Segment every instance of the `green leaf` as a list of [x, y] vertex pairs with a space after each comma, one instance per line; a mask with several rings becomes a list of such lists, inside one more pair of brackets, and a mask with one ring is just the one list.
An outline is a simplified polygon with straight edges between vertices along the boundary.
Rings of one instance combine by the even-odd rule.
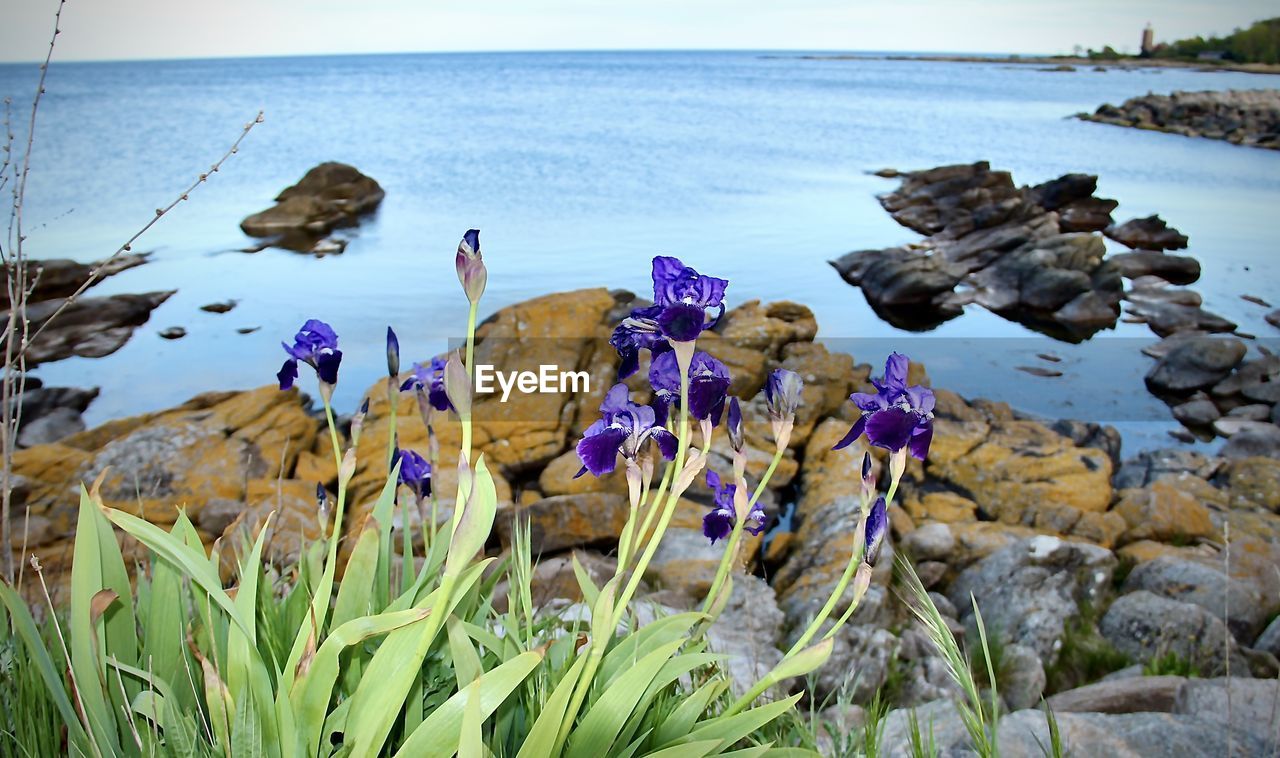
[[477, 461], [472, 489], [455, 528], [445, 560], [445, 575], [459, 575], [463, 569], [483, 548], [490, 535], [497, 511], [497, 497], [495, 484], [482, 454]]
[[673, 712], [668, 715], [658, 727], [654, 739], [655, 744], [664, 745], [692, 731], [693, 726], [706, 712], [710, 703], [728, 687], [728, 681], [723, 678], [714, 678], [683, 699]]
[[484, 718], [481, 714], [481, 699], [477, 689], [467, 687], [464, 691], [466, 695], [466, 703], [464, 709], [458, 751], [459, 756], [474, 756], [478, 758], [485, 755], [485, 749], [483, 744], [482, 725]]
[[755, 746], [733, 751], [720, 753], [727, 758], [758, 758], [767, 754], [771, 754], [772, 742], [759, 746]]
[[335, 629], [310, 659], [304, 657], [302, 664], [305, 668], [295, 679], [290, 696], [296, 720], [296, 727], [301, 746], [310, 754], [320, 747], [327, 706], [331, 698], [334, 684], [339, 674], [340, 655], [348, 647], [369, 638], [390, 632], [425, 619], [430, 611], [424, 609], [407, 610], [354, 619]]
[[646, 758], [701, 758], [714, 752], [722, 740], [712, 739], [671, 746], [646, 754]]
[[449, 758], [459, 750], [467, 699], [474, 697], [477, 701], [482, 721], [488, 718], [543, 660], [542, 652], [534, 651], [521, 654], [486, 673], [462, 691], [451, 697], [418, 726], [394, 755], [406, 758]]
[[251, 634], [250, 626], [241, 616], [232, 600], [223, 590], [216, 566], [202, 552], [198, 552], [188, 545], [175, 539], [155, 525], [119, 510], [106, 509], [105, 514], [110, 521], [176, 567], [201, 588], [208, 597], [246, 634]]
[[92, 741], [105, 751], [119, 753], [121, 742], [111, 696], [106, 689], [106, 646], [105, 614], [98, 615], [93, 612], [94, 599], [100, 591], [107, 588], [104, 570], [98, 509], [82, 486], [72, 569], [71, 604], [68, 628], [69, 661], [78, 700], [86, 716]]
[[376, 521], [366, 521], [350, 557], [343, 577], [339, 585], [331, 622], [335, 628], [353, 619], [369, 614], [375, 589], [375, 575], [379, 568], [379, 548], [381, 539]]
[[684, 743], [707, 739], [720, 739], [724, 745], [731, 745], [759, 729], [793, 708], [804, 693], [798, 693], [787, 698], [730, 716], [722, 716], [706, 721], [701, 724], [679, 742]]
[[706, 617], [702, 613], [692, 612], [660, 617], [651, 623], [631, 632], [620, 639], [615, 647], [606, 655], [598, 677], [608, 685], [638, 660], [657, 648], [677, 639], [683, 638], [698, 621]]
[[446, 627], [451, 658], [459, 691], [468, 686], [483, 673], [483, 667], [481, 661], [461, 624], [455, 616], [451, 616], [447, 619]]
[[583, 596], [584, 602], [591, 607], [595, 606], [599, 591], [589, 574], [580, 562], [576, 550], [572, 554], [572, 562], [573, 570]]
[[397, 460], [391, 469], [370, 515], [378, 531], [378, 539], [379, 549], [376, 555], [376, 571], [373, 597], [377, 608], [384, 608], [389, 599], [390, 585], [390, 571], [392, 548], [391, 530], [401, 461]]
[[565, 675], [556, 686], [544, 705], [516, 758], [550, 758], [555, 748], [556, 739], [570, 699], [587, 660], [586, 656], [577, 657]]
[[25, 601], [6, 583], [0, 583], [0, 600], [6, 610], [18, 636], [22, 640], [30, 662], [34, 663], [68, 731], [70, 743], [86, 754], [90, 753], [89, 738], [66, 692], [61, 675], [41, 637]]
[[618, 678], [615, 683], [605, 688], [573, 732], [566, 755], [570, 758], [591, 758], [608, 754], [614, 742], [642, 698], [650, 684], [686, 640], [682, 638], [662, 646], [645, 656]]

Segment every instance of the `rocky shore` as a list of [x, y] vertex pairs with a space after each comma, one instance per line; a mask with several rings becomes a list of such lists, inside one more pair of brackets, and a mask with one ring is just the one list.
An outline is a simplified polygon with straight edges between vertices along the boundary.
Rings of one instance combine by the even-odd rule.
[[1185, 92], [1177, 91], [1169, 95], [1149, 94], [1127, 100], [1119, 106], [1104, 104], [1091, 114], [1084, 113], [1076, 114], [1079, 119], [1095, 122], [1211, 139], [1224, 140], [1240, 145], [1280, 150], [1280, 89]]
[[260, 245], [245, 251], [256, 252], [267, 247], [277, 247], [320, 255], [341, 253], [348, 242], [344, 238], [327, 236], [336, 228], [356, 225], [360, 217], [375, 210], [386, 195], [377, 181], [349, 165], [337, 162], [326, 162], [313, 167], [295, 184], [281, 191], [272, 207], [246, 217], [240, 225], [243, 232], [249, 236], [267, 239]]
[[[908, 555], [956, 632], [973, 642], [973, 596], [1000, 645], [999, 688], [1009, 713], [1001, 723], [1001, 745], [1012, 756], [1046, 738], [1040, 696], [1047, 695], [1074, 754], [1221, 754], [1230, 692], [1232, 738], [1240, 751], [1270, 744], [1270, 714], [1280, 665], [1280, 459], [1236, 453], [1219, 458], [1171, 450], [1124, 458], [1116, 430], [1070, 421], [1048, 425], [1021, 416], [1003, 403], [964, 398], [937, 386], [936, 432], [927, 461], [911, 463], [891, 514], [891, 538], [884, 550]], [[248, 392], [208, 393], [172, 410], [117, 421], [17, 453], [16, 511], [30, 515], [28, 551], [39, 555], [54, 594], [65, 591], [78, 486], [105, 473], [101, 491], [106, 502], [165, 525], [183, 507], [229, 568], [241, 532], [276, 512], [267, 560], [286, 565], [320, 531], [315, 482], [334, 488], [336, 475], [328, 439], [305, 397], [270, 386]], [[848, 393], [868, 390], [873, 357], [832, 353], [814, 341], [818, 323], [803, 304], [747, 302], [733, 309], [698, 344], [728, 364], [747, 419], [748, 477], [762, 473], [772, 450], [761, 390], [767, 370], [782, 366], [798, 372], [807, 384], [791, 445], [763, 499], [772, 525], [784, 515], [789, 526], [756, 539], [749, 553], [752, 578], [742, 584], [710, 644], [735, 656], [744, 680], [769, 666], [825, 599], [843, 567], [854, 536], [861, 450], [831, 451], [852, 422]], [[493, 553], [507, 549], [513, 517], [529, 518], [540, 563], [534, 581], [549, 613], [578, 601], [570, 554], [595, 573], [610, 572], [615, 539], [628, 510], [623, 476], [573, 478], [580, 464], [572, 448], [613, 381], [617, 358], [607, 343], [612, 323], [638, 303], [630, 293], [593, 289], [542, 297], [497, 311], [480, 328], [476, 360], [512, 369], [549, 363], [590, 372], [590, 391], [478, 399], [475, 444], [495, 468], [501, 508]], [[871, 587], [815, 683], [817, 698], [844, 691], [851, 705], [814, 701], [824, 722], [858, 728], [872, 694], [880, 690], [896, 707], [919, 706], [922, 725], [932, 719], [939, 748], [960, 747], [965, 739], [948, 700], [954, 693], [943, 663], [900, 598], [892, 560], [882, 559]], [[646, 579], [649, 600], [673, 608], [688, 608], [710, 583], [719, 555], [699, 530], [711, 492], [696, 485], [685, 498]], [[384, 481], [390, 423], [385, 385], [371, 386], [345, 529], [357, 532]], [[425, 451], [427, 438], [411, 394], [397, 395], [400, 445]], [[886, 746], [906, 746], [907, 710], [895, 710], [886, 724]], [[459, 426], [441, 414], [435, 420], [443, 451], [457, 449]], [[434, 481], [442, 501], [450, 502], [457, 484], [451, 466], [444, 465]], [[710, 469], [728, 469], [727, 441], [712, 448]], [[913, 364], [911, 382], [929, 382], [924, 366]], [[643, 371], [629, 382], [644, 401]], [[1093, 202], [1076, 191], [1062, 205]], [[925, 213], [916, 223], [936, 227], [938, 219]]]
[[[1280, 426], [1276, 426], [1280, 364], [1261, 348], [1253, 355], [1234, 322], [1204, 308], [1201, 295], [1184, 287], [1198, 280], [1202, 268], [1196, 258], [1167, 252], [1188, 248], [1190, 239], [1156, 215], [1115, 224], [1112, 215], [1118, 201], [1094, 196], [1097, 176], [1071, 173], [1040, 185], [1018, 187], [1010, 174], [981, 162], [907, 172], [885, 169], [878, 175], [902, 180], [898, 188], [880, 197], [881, 204], [898, 223], [926, 236], [918, 242], [892, 248], [851, 252], [831, 262], [842, 278], [860, 288], [876, 314], [900, 328], [925, 331], [961, 314], [973, 303], [1056, 339], [1078, 343], [1115, 326], [1119, 319], [1147, 325], [1162, 341], [1143, 350], [1157, 361], [1147, 376], [1147, 388], [1170, 404], [1174, 417], [1200, 438], [1243, 436], [1235, 447], [1269, 453], [1280, 449]], [[1124, 245], [1130, 251], [1108, 254], [1104, 237]], [[1049, 377], [1056, 372], [1038, 368], [1023, 369]]]

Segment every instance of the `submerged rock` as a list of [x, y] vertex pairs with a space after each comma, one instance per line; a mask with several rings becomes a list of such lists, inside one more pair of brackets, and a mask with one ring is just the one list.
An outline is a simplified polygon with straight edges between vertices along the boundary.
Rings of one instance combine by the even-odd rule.
[[245, 218], [241, 223], [242, 230], [250, 236], [265, 237], [294, 233], [321, 236], [336, 227], [353, 224], [359, 215], [374, 210], [386, 194], [376, 181], [348, 165], [335, 162], [327, 162], [310, 169], [298, 183], [283, 190], [277, 197], [275, 206]]
[[168, 299], [175, 291], [140, 294], [122, 294], [105, 297], [76, 299], [53, 320], [54, 315], [66, 300], [61, 298], [29, 304], [26, 311], [34, 334], [53, 318], [51, 325], [32, 341], [27, 354], [28, 367], [73, 356], [95, 358], [112, 354], [126, 343], [137, 327], [147, 322], [152, 311]]
[[1145, 379], [1148, 386], [1154, 393], [1187, 394], [1196, 390], [1211, 387], [1226, 378], [1243, 359], [1248, 350], [1242, 341], [1233, 338], [1196, 337], [1180, 341], [1148, 372]]

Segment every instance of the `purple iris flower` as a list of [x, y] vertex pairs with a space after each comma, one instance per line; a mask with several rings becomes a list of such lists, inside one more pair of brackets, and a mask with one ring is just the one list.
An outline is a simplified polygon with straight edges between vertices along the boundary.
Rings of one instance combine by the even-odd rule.
[[874, 565], [878, 557], [887, 528], [887, 505], [884, 497], [879, 497], [868, 514], [865, 530], [865, 544], [864, 561], [870, 565]]
[[912, 456], [920, 460], [926, 459], [933, 432], [933, 414], [935, 399], [932, 391], [921, 385], [906, 386], [909, 358], [894, 352], [888, 359], [882, 381], [871, 381], [878, 391], [874, 394], [854, 393], [849, 397], [862, 412], [858, 420], [834, 449], [840, 449], [850, 444], [865, 432], [869, 442], [873, 445], [895, 451], [909, 446]]
[[662, 306], [655, 305], [636, 309], [616, 327], [610, 339], [610, 345], [615, 348], [621, 360], [618, 370], [618, 380], [624, 379], [634, 374], [639, 368], [639, 354], [641, 349], [648, 349], [654, 356], [672, 349], [668, 341], [661, 333], [661, 328], [656, 319], [663, 310]]
[[[652, 277], [654, 284], [654, 301], [657, 311], [654, 318], [665, 336], [675, 341], [687, 342], [695, 340], [702, 331], [715, 323], [724, 312], [723, 298], [729, 281], [703, 275], [674, 257], [658, 256], [653, 259]], [[708, 324], [706, 311], [710, 308], [719, 310]]]
[[445, 390], [444, 374], [446, 361], [438, 356], [431, 359], [430, 364], [415, 363], [411, 375], [399, 388], [403, 392], [411, 389], [422, 390], [427, 393], [430, 405], [437, 410], [445, 411], [450, 409], [450, 404]]
[[780, 368], [773, 371], [769, 374], [765, 387], [767, 405], [771, 416], [779, 419], [793, 417], [801, 402], [803, 387], [803, 381], [797, 373], [789, 370]]
[[429, 462], [420, 454], [411, 450], [402, 450], [397, 447], [392, 458], [392, 467], [398, 461], [400, 465], [398, 482], [409, 487], [415, 494], [420, 499], [429, 495], [431, 491], [431, 484], [432, 470]]
[[291, 388], [298, 376], [298, 362], [303, 361], [314, 368], [321, 383], [335, 386], [342, 354], [337, 348], [338, 337], [329, 325], [316, 319], [309, 319], [295, 336], [293, 345], [281, 344], [290, 356], [277, 374], [280, 389], [285, 390]]
[[389, 325], [387, 331], [387, 365], [389, 377], [394, 378], [398, 376], [400, 372], [400, 348], [397, 335]]
[[730, 396], [728, 401], [727, 430], [732, 448], [737, 452], [741, 452], [745, 444], [744, 435], [743, 419], [738, 398], [734, 396]]
[[455, 264], [457, 275], [470, 302], [477, 303], [485, 289], [487, 282], [487, 272], [480, 249], [479, 230], [471, 229], [466, 232], [458, 247], [455, 259]]
[[[697, 351], [692, 357], [689, 370], [689, 411], [694, 420], [710, 419], [713, 425], [718, 425], [725, 405], [727, 391], [731, 382], [729, 371], [723, 364], [705, 352]], [[649, 378], [660, 408], [660, 421], [665, 423], [666, 409], [669, 404], [678, 402], [680, 395], [679, 365], [674, 351], [662, 353], [654, 357], [651, 365]]]
[[654, 408], [630, 402], [626, 385], [617, 383], [608, 392], [601, 406], [603, 417], [589, 426], [576, 448], [583, 465], [575, 478], [589, 471], [596, 477], [614, 471], [618, 453], [629, 459], [635, 459], [649, 440], [656, 443], [663, 457], [673, 461], [677, 450], [677, 437], [657, 424]]
[[[709, 469], [706, 473], [706, 482], [714, 494], [714, 504], [710, 512], [703, 518], [703, 532], [712, 544], [721, 539], [728, 537], [736, 522], [734, 499], [737, 487], [732, 483], [723, 484], [717, 474]], [[753, 535], [759, 535], [763, 530], [766, 517], [762, 507], [758, 502], [753, 504], [743, 528]]]

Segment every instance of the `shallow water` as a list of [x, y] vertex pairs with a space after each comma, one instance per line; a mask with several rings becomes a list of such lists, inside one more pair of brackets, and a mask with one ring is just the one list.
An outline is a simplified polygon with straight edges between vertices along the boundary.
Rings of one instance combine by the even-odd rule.
[[[91, 259], [108, 254], [217, 157], [260, 108], [267, 116], [218, 175], [148, 234], [137, 248], [157, 250], [153, 262], [109, 279], [95, 293], [179, 290], [120, 352], [101, 360], [71, 359], [37, 369], [45, 382], [102, 386], [88, 421], [168, 407], [202, 390], [255, 387], [270, 382], [283, 356], [278, 345], [308, 316], [324, 318], [338, 329], [346, 356], [337, 404], [347, 409], [382, 372], [383, 329], [395, 325], [407, 358], [437, 352], [461, 332], [466, 310], [451, 265], [461, 231], [479, 226], [491, 275], [486, 310], [552, 291], [602, 285], [646, 291], [650, 256], [664, 252], [731, 281], [730, 301], [792, 299], [813, 307], [825, 338], [875, 365], [894, 347], [926, 361], [935, 385], [1010, 402], [1030, 412], [1118, 423], [1126, 434], [1126, 451], [1168, 443], [1169, 411], [1145, 392], [1141, 378], [1151, 364], [1137, 349], [1155, 339], [1145, 326], [1123, 325], [1080, 347], [1056, 343], [976, 307], [926, 335], [904, 333], [876, 319], [859, 291], [843, 283], [826, 262], [849, 250], [894, 245], [919, 238], [891, 220], [874, 198], [896, 184], [865, 173], [886, 166], [913, 168], [986, 159], [1031, 184], [1074, 171], [1100, 174], [1099, 195], [1119, 199], [1118, 220], [1157, 212], [1191, 238], [1190, 253], [1202, 261], [1205, 305], [1265, 339], [1280, 335], [1261, 319], [1266, 310], [1238, 299], [1245, 292], [1280, 304], [1275, 209], [1280, 208], [1280, 153], [1081, 122], [1066, 116], [1153, 90], [1275, 87], [1272, 77], [1176, 70], [1049, 73], [1027, 66], [872, 60], [813, 60], [718, 51], [714, 53], [565, 53], [371, 56], [53, 65], [49, 75], [26, 211], [32, 256]], [[381, 182], [388, 196], [341, 256], [318, 259], [277, 250], [246, 255], [238, 222], [324, 159], [349, 162]], [[0, 66], [0, 93], [25, 99], [34, 81], [34, 66]], [[1063, 357], [1063, 378], [1035, 378], [1014, 369], [1047, 349]], [[231, 297], [241, 304], [226, 315], [202, 313], [198, 306]], [[173, 324], [189, 330], [185, 339], [165, 342], [155, 332]]]

